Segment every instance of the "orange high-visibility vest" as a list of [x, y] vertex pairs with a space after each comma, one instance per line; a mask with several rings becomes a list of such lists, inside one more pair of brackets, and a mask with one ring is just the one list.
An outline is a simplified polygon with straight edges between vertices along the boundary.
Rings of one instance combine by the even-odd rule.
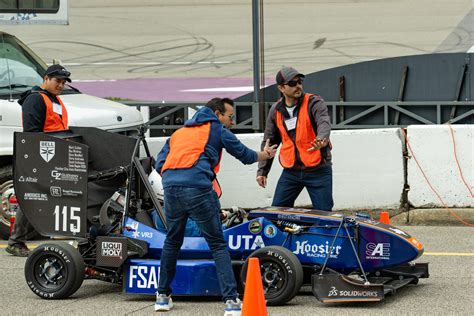
[[[170, 139], [169, 144], [170, 150], [162, 168], [161, 175], [168, 169], [184, 169], [193, 167], [198, 160], [202, 153], [204, 153], [205, 147], [208, 142], [211, 128], [211, 123], [209, 122], [202, 125], [181, 128], [174, 132]], [[219, 197], [223, 194], [217, 179], [214, 179], [212, 183], [213, 188]], [[220, 158], [218, 164], [213, 169], [213, 171], [216, 175], [220, 167]]]
[[43, 129], [44, 133], [45, 132], [59, 131], [68, 129], [68, 116], [67, 111], [61, 99], [58, 96], [57, 99], [62, 109], [62, 114], [60, 115], [53, 110], [53, 103], [47, 95], [43, 93], [39, 93], [43, 98], [46, 108], [46, 117]]
[[288, 134], [286, 129], [283, 115], [278, 111], [276, 111], [276, 124], [280, 132], [282, 140], [282, 146], [280, 150], [279, 158], [281, 165], [285, 168], [291, 168], [294, 166], [296, 159], [296, 151], [298, 152], [301, 162], [307, 167], [313, 167], [318, 165], [321, 161], [321, 154], [320, 150], [310, 152], [306, 151], [312, 146], [311, 144], [317, 136], [312, 124], [308, 109], [309, 99], [312, 94], [305, 94], [297, 115], [296, 132], [295, 143]]

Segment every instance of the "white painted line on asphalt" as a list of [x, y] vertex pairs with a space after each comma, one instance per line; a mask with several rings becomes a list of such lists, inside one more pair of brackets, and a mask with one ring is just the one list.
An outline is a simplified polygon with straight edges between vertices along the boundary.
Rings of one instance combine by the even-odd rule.
[[474, 256], [474, 253], [456, 253], [447, 252], [449, 253], [439, 252], [424, 252], [423, 255], [432, 256]]
[[93, 80], [95, 79], [90, 80], [86, 79], [82, 80], [84, 79], [75, 79], [74, 82], [114, 82], [118, 80], [112, 79], [101, 79]]
[[474, 46], [470, 46], [472, 47], [466, 52], [470, 53], [474, 53]]
[[213, 88], [209, 88], [193, 89], [179, 90], [182, 92], [249, 92], [253, 91], [253, 86], [240, 86], [236, 87], [227, 87]]
[[192, 61], [177, 61], [173, 62], [97, 62], [87, 63], [88, 62], [81, 63], [63, 63], [64, 66], [101, 66], [105, 65], [134, 66], [139, 66], [162, 65], [184, 65], [207, 64], [231, 64], [234, 62], [228, 61], [200, 61], [196, 62]]

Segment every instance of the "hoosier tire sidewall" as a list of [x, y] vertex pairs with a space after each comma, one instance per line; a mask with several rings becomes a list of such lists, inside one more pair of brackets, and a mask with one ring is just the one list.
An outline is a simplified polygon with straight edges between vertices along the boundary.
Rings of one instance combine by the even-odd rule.
[[[45, 299], [59, 299], [66, 298], [75, 293], [82, 284], [84, 277], [84, 261], [77, 249], [70, 245], [65, 243], [56, 244], [43, 244], [30, 253], [25, 264], [25, 277], [28, 287], [38, 296]], [[47, 257], [59, 259], [66, 270], [65, 277], [66, 279], [63, 285], [59, 288], [54, 290], [45, 288], [37, 282], [36, 270], [35, 268], [39, 261]]]
[[[266, 295], [267, 305], [282, 305], [290, 301], [299, 291], [303, 282], [303, 271], [300, 263], [297, 257], [292, 252], [285, 248], [278, 246], [269, 246], [257, 250], [251, 254], [249, 258], [258, 258], [261, 265], [267, 262], [277, 262], [284, 270], [284, 288], [278, 290], [277, 296]], [[247, 274], [248, 262], [248, 258], [242, 269], [241, 276], [241, 283], [245, 285], [245, 279]]]

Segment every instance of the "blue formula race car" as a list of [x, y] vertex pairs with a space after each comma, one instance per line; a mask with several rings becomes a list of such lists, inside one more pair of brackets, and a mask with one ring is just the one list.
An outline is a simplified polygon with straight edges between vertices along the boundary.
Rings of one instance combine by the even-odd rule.
[[[153, 161], [144, 138], [144, 128], [137, 137], [129, 137], [91, 128], [71, 127], [69, 131], [51, 134], [15, 133], [15, 163], [14, 182], [20, 207], [36, 230], [44, 236], [71, 237], [71, 242], [51, 242], [39, 246], [28, 257], [25, 267], [25, 278], [32, 292], [45, 299], [62, 299], [74, 294], [85, 279], [96, 279], [123, 285], [124, 292], [136, 294], [154, 294], [158, 286], [161, 250], [165, 239], [166, 222], [161, 200], [148, 179], [153, 170]], [[406, 232], [364, 216], [348, 216], [335, 212], [324, 212], [315, 210], [271, 207], [247, 211], [236, 209], [228, 211], [224, 223], [224, 233], [232, 259], [235, 276], [244, 289], [248, 258], [258, 257], [267, 305], [282, 305], [293, 299], [303, 285], [311, 285], [314, 294], [321, 302], [379, 301], [406, 285], [417, 283], [419, 279], [428, 277], [428, 264], [412, 262], [423, 254], [423, 245]], [[173, 295], [220, 296], [215, 266], [211, 253], [202, 236], [186, 237], [179, 256], [176, 277], [172, 285]], [[144, 151], [145, 158], [140, 158], [139, 150]]]

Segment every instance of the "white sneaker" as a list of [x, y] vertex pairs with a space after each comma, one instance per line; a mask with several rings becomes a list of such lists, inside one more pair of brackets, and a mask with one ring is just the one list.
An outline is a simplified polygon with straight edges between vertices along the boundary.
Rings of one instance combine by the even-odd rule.
[[237, 298], [234, 300], [228, 300], [225, 302], [226, 306], [224, 316], [241, 316], [241, 312], [242, 302]]
[[157, 291], [155, 306], [155, 311], [170, 311], [173, 307], [173, 303], [171, 297], [164, 294], [159, 294]]

